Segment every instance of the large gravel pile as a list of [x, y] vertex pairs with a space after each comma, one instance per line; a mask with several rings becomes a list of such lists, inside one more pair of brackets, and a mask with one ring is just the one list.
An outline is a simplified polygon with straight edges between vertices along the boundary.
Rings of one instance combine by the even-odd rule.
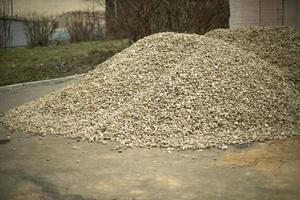
[[221, 40], [196, 35], [169, 33], [160, 33], [146, 37], [99, 66], [76, 83], [32, 102], [27, 103], [6, 113], [2, 121], [12, 129], [41, 134], [58, 134], [73, 138], [80, 138], [92, 141], [106, 142], [104, 140], [118, 141], [122, 147], [165, 147], [187, 149], [213, 147], [225, 144], [241, 143], [286, 137], [299, 133], [299, 127], [297, 113], [299, 106], [299, 93], [292, 82], [287, 79], [283, 71], [276, 66], [259, 58], [256, 54], [245, 51]]
[[206, 36], [217, 39], [221, 39], [225, 41], [235, 45], [249, 52], [252, 52], [256, 54], [261, 58], [267, 60], [267, 61], [280, 67], [284, 72], [287, 78], [291, 79], [300, 89], [300, 32], [292, 28], [286, 27], [237, 27], [239, 28], [225, 29], [217, 29], [207, 33]]

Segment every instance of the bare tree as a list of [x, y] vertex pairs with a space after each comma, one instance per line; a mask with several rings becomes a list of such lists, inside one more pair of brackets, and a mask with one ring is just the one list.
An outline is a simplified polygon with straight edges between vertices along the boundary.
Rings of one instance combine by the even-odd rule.
[[10, 20], [7, 18], [13, 16], [13, 1], [11, 0], [0, 0], [0, 47], [5, 48], [11, 46], [12, 39], [11, 26], [11, 20]]
[[229, 5], [228, 0], [147, 0], [140, 1], [138, 0], [124, 0], [120, 1], [114, 0], [106, 0], [106, 18], [108, 33], [109, 34], [116, 37], [128, 37], [134, 41], [152, 33], [167, 31], [195, 33], [202, 34], [212, 29], [222, 27], [228, 27], [229, 19]]
[[98, 8], [104, 8], [105, 6], [105, 0], [85, 0], [89, 5], [90, 10], [93, 10], [94, 11]]
[[93, 9], [85, 11], [75, 11], [66, 13], [61, 16], [63, 26], [67, 28], [68, 34], [69, 32], [71, 42], [76, 42], [92, 40], [98, 39], [103, 37], [103, 33], [102, 26], [101, 24], [104, 19], [103, 14]]
[[[146, 0], [142, 1], [130, 0], [125, 0], [121, 1], [114, 1], [113, 6], [113, 10], [110, 6], [108, 1], [106, 7], [106, 21], [107, 25], [108, 33], [116, 37], [127, 37], [134, 41], [152, 32], [151, 27], [151, 22], [150, 20], [155, 12], [160, 6], [164, 1], [160, 0]], [[108, 11], [111, 9], [113, 12]]]
[[57, 21], [51, 16], [42, 16], [41, 14], [35, 13], [31, 13], [26, 15], [28, 20], [25, 25], [26, 31], [26, 35], [30, 46], [45, 46], [49, 44], [50, 42], [51, 37], [58, 25]]

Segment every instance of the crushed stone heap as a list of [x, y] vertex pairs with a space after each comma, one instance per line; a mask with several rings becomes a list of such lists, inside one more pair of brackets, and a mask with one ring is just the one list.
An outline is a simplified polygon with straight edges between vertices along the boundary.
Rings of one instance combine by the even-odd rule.
[[271, 64], [252, 53], [220, 40], [198, 35], [171, 33], [159, 33], [144, 38], [97, 67], [77, 82], [43, 97], [8, 111], [1, 120], [12, 129], [41, 134], [57, 134], [72, 138], [78, 138], [101, 142], [105, 140], [117, 141], [122, 147], [157, 147], [191, 149], [214, 147], [224, 144], [232, 144], [273, 139], [299, 134], [299, 118], [297, 110], [299, 106], [299, 92], [294, 85], [277, 66]]
[[273, 27], [240, 27], [229, 29], [217, 29], [206, 33], [206, 36], [211, 38], [220, 39], [235, 45], [249, 52], [253, 52], [261, 58], [271, 63], [280, 67], [284, 72], [287, 78], [293, 81], [298, 87], [300, 90], [300, 32], [293, 28], [286, 27], [282, 26], [275, 26]]

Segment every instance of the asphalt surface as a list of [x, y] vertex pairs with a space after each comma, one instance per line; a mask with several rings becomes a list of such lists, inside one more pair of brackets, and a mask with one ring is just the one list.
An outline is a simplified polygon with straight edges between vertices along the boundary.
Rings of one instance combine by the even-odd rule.
[[[107, 200], [151, 200], [155, 199], [160, 200], [186, 199], [191, 200], [231, 200], [236, 199], [251, 200], [255, 199], [286, 200], [300, 200], [300, 138], [298, 137], [277, 141], [247, 145], [230, 146], [226, 151], [215, 149], [210, 149], [199, 151], [175, 151], [170, 153], [163, 149], [132, 149], [121, 152], [113, 151], [114, 143], [104, 145], [73, 140], [59, 136], [36, 136], [16, 131], [12, 132], [0, 124], [0, 138], [8, 140], [0, 144], [0, 199], [7, 200], [63, 199], [74, 200], [92, 199]], [[10, 90], [0, 91], [0, 112], [4, 112], [27, 101], [32, 100], [69, 84], [68, 82], [61, 84], [26, 87]]]

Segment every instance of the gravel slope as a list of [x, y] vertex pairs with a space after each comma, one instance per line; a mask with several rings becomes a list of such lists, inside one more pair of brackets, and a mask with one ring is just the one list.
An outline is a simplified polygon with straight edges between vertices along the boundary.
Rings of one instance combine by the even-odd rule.
[[215, 147], [224, 144], [231, 144], [279, 138], [299, 134], [299, 118], [297, 111], [299, 107], [299, 92], [294, 84], [278, 66], [265, 61], [255, 54], [220, 40], [204, 36], [172, 33], [160, 33], [146, 37], [99, 66], [76, 83], [32, 102], [27, 103], [6, 113], [2, 121], [11, 128], [28, 132], [47, 134], [59, 134], [64, 136], [102, 142], [106, 140], [118, 141], [122, 147], [159, 147], [189, 149]]

